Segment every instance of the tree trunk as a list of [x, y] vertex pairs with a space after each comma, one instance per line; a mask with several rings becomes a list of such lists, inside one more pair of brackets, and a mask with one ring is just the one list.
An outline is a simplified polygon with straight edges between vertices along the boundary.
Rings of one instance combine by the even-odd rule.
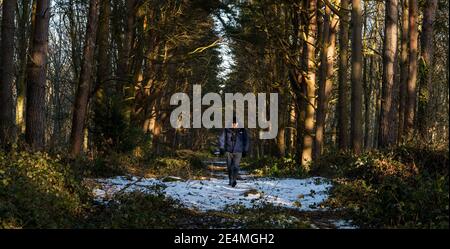
[[35, 23], [32, 35], [32, 42], [30, 50], [30, 59], [28, 64], [27, 85], [26, 118], [26, 142], [30, 145], [32, 150], [43, 150], [45, 145], [45, 100], [46, 68], [48, 45], [49, 22], [50, 16], [50, 0], [42, 0], [37, 2], [34, 20]]
[[433, 65], [433, 54], [434, 50], [433, 37], [433, 28], [436, 14], [437, 0], [429, 0], [425, 1], [425, 5], [423, 19], [421, 41], [421, 54], [420, 67], [419, 96], [419, 101], [417, 119], [417, 124], [420, 135], [425, 139], [428, 135], [427, 128], [432, 122], [432, 106], [430, 102], [431, 101], [432, 83], [432, 74], [431, 70]]
[[316, 126], [315, 147], [314, 151], [316, 160], [323, 152], [325, 125], [326, 117], [328, 109], [328, 101], [332, 88], [332, 83], [333, 67], [335, 48], [336, 34], [338, 22], [338, 17], [335, 13], [331, 18], [331, 10], [329, 6], [325, 6], [325, 13], [323, 25], [323, 48], [321, 62], [321, 70], [319, 84], [318, 107], [317, 111]]
[[90, 0], [89, 13], [86, 31], [82, 63], [77, 92], [74, 106], [71, 135], [71, 149], [70, 154], [74, 157], [80, 154], [83, 143], [83, 135], [91, 86], [94, 63], [95, 44], [97, 31], [98, 17], [98, 10], [99, 0]]
[[25, 102], [26, 84], [27, 64], [28, 58], [27, 54], [28, 50], [28, 45], [30, 42], [29, 36], [31, 33], [30, 27], [34, 26], [31, 24], [30, 26], [30, 6], [36, 7], [36, 0], [33, 1], [31, 6], [29, 0], [21, 0], [21, 9], [20, 16], [18, 22], [18, 70], [16, 82], [17, 97], [16, 114], [16, 122], [19, 133], [25, 133]]
[[412, 134], [414, 122], [416, 101], [416, 92], [417, 70], [417, 62], [418, 42], [417, 19], [418, 6], [417, 5], [417, 0], [409, 0], [409, 62], [408, 73], [407, 94], [404, 129], [407, 136], [410, 137]]
[[400, 66], [400, 84], [399, 89], [400, 87], [399, 100], [399, 116], [398, 123], [399, 121], [398, 130], [398, 141], [401, 142], [404, 134], [404, 128], [405, 112], [407, 91], [408, 73], [408, 21], [409, 17], [408, 8], [408, 0], [402, 0], [402, 10], [401, 33], [401, 43]]
[[362, 144], [363, 140], [362, 123], [363, 122], [362, 115], [362, 45], [362, 15], [361, 0], [352, 0], [352, 48], [351, 83], [352, 87], [351, 98], [351, 142], [352, 150], [357, 154], [362, 153]]
[[[280, 157], [284, 157], [286, 154], [286, 128], [288, 109], [287, 99], [288, 97], [286, 93], [283, 88], [284, 87], [280, 87], [276, 89], [273, 90], [278, 92], [279, 96], [281, 97], [280, 106], [282, 107], [279, 119], [278, 134], [276, 140], [277, 153]], [[281, 70], [278, 61], [278, 56], [275, 56], [273, 63], [277, 65], [276, 67], [277, 69], [274, 74], [276, 78], [273, 79], [274, 82], [278, 81], [278, 79], [280, 79]]]
[[[363, 141], [364, 149], [368, 149], [370, 129], [369, 130], [370, 120], [370, 101], [371, 93], [369, 85], [368, 74], [369, 74], [368, 65], [369, 56], [364, 56], [363, 59], [363, 87], [364, 109], [364, 134]], [[371, 39], [371, 38], [367, 36], [368, 22], [367, 24], [368, 15], [364, 15], [363, 24], [363, 34], [362, 34], [365, 39]], [[364, 2], [364, 9], [368, 9], [368, 1]], [[369, 44], [365, 45], [369, 47]]]
[[394, 145], [397, 139], [396, 132], [396, 122], [398, 118], [397, 114], [396, 97], [396, 82], [395, 78], [397, 59], [397, 43], [398, 31], [397, 27], [398, 19], [398, 0], [387, 0], [386, 3], [385, 28], [384, 32], [383, 65], [382, 99], [381, 108], [381, 113], [379, 129], [380, 129], [379, 136], [379, 147], [388, 147]]
[[98, 90], [106, 88], [104, 85], [108, 79], [111, 78], [111, 72], [109, 48], [110, 19], [111, 9], [110, 2], [107, 0], [101, 0], [101, 6], [98, 23], [98, 34], [97, 38], [98, 54], [98, 61], [97, 76], [96, 87]]
[[14, 114], [13, 91], [14, 69], [14, 35], [15, 27], [14, 22], [15, 16], [16, 0], [4, 0], [2, 8], [1, 37], [0, 54], [1, 52], [0, 71], [0, 147], [10, 147], [15, 141], [15, 119]]
[[78, 82], [79, 80], [78, 78], [80, 74], [81, 60], [80, 62], [81, 50], [81, 45], [79, 33], [80, 33], [77, 27], [77, 25], [78, 19], [76, 18], [75, 7], [74, 9], [75, 4], [74, 0], [69, 0], [68, 5], [69, 33], [71, 44], [71, 51], [72, 67], [74, 75], [74, 82]]
[[306, 58], [306, 71], [306, 77], [304, 77], [304, 81], [306, 89], [306, 104], [305, 109], [304, 132], [302, 151], [302, 166], [307, 166], [312, 159], [314, 128], [315, 97], [315, 82], [316, 76], [315, 67], [315, 47], [317, 32], [317, 0], [309, 1], [308, 13], [308, 17], [309, 23], [308, 22], [307, 42], [305, 54]]
[[366, 71], [367, 80], [368, 81], [364, 83], [367, 85], [367, 93], [365, 94], [366, 98], [365, 109], [365, 139], [364, 143], [365, 149], [369, 149], [372, 148], [373, 142], [373, 133], [371, 133], [371, 129], [373, 128], [373, 118], [372, 107], [374, 91], [373, 82], [374, 82], [373, 78], [375, 77], [373, 74], [373, 63], [374, 59], [375, 58], [371, 57], [367, 59], [369, 60]]
[[117, 72], [117, 75], [119, 79], [119, 84], [118, 84], [120, 92], [124, 94], [124, 99], [128, 97], [124, 92], [124, 88], [130, 84], [131, 82], [130, 68], [131, 64], [131, 53], [133, 42], [134, 34], [135, 34], [134, 30], [135, 22], [135, 8], [136, 0], [126, 0], [126, 18], [125, 23], [126, 23], [124, 32], [123, 36], [124, 36], [119, 53]]
[[322, 43], [320, 47], [322, 48], [320, 60], [321, 60], [319, 69], [318, 92], [317, 106], [316, 119], [316, 133], [314, 139], [314, 159], [317, 159], [321, 155], [323, 147], [325, 119], [325, 113], [324, 111], [326, 103], [325, 104], [326, 99], [325, 95], [327, 90], [326, 82], [327, 76], [327, 59], [328, 55], [327, 52], [329, 44], [330, 22], [330, 18], [331, 12], [329, 7], [325, 5], [325, 11], [323, 17], [322, 27], [320, 31], [322, 35], [321, 36], [321, 41], [317, 43]]
[[338, 82], [338, 102], [337, 106], [338, 122], [338, 145], [340, 149], [344, 149], [348, 148], [349, 144], [349, 127], [348, 129], [349, 121], [349, 114], [347, 110], [349, 105], [348, 98], [348, 73], [347, 75], [348, 67], [348, 23], [349, 21], [347, 9], [349, 0], [341, 0], [341, 8], [340, 13], [342, 20], [340, 23], [339, 44], [340, 46], [339, 61]]
[[94, 91], [95, 96], [94, 101], [94, 115], [98, 116], [99, 112], [103, 112], [102, 107], [104, 105], [106, 105], [106, 99], [112, 96], [113, 93], [111, 84], [107, 81], [112, 78], [111, 75], [111, 59], [109, 50], [110, 48], [109, 42], [110, 26], [110, 22], [111, 8], [109, 0], [100, 0], [100, 7], [98, 25], [97, 45], [98, 49], [97, 64], [97, 76]]

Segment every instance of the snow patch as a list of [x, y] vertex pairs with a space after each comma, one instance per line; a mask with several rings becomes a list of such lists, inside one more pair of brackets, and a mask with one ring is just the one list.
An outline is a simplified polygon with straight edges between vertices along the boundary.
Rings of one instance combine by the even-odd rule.
[[358, 227], [354, 225], [353, 225], [351, 220], [335, 220], [331, 222], [336, 226], [337, 229], [358, 229]]
[[100, 188], [96, 188], [93, 193], [98, 201], [103, 201], [110, 198], [117, 192], [122, 190], [126, 192], [136, 191], [151, 192], [151, 187], [157, 185], [164, 186], [163, 193], [168, 197], [178, 200], [188, 207], [197, 209], [201, 211], [216, 210], [222, 210], [228, 206], [233, 205], [241, 205], [247, 208], [250, 208], [258, 204], [267, 203], [283, 207], [297, 209], [303, 211], [323, 210], [324, 208], [317, 206], [328, 198], [328, 191], [332, 185], [326, 178], [316, 177], [301, 179], [286, 178], [282, 179], [266, 178], [256, 178], [252, 179], [246, 178], [238, 183], [235, 188], [228, 185], [228, 179], [211, 178], [207, 180], [198, 180], [176, 181], [165, 182], [154, 178], [145, 178], [139, 179], [135, 177], [125, 177], [121, 176], [113, 178], [95, 179], [100, 184]]

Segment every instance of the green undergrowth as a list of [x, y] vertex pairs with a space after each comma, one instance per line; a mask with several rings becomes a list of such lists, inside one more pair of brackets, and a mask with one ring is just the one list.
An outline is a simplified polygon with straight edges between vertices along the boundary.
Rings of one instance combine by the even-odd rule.
[[310, 172], [299, 171], [294, 159], [286, 158], [267, 158], [258, 161], [247, 158], [245, 168], [254, 172], [262, 171], [261, 175], [299, 177], [311, 175], [322, 176], [332, 179], [335, 184], [325, 205], [329, 207], [330, 211], [315, 214], [295, 211], [266, 205], [248, 209], [241, 206], [232, 206], [222, 211], [199, 212], [185, 207], [176, 201], [167, 198], [158, 191], [152, 194], [145, 194], [137, 192], [121, 194], [107, 204], [100, 204], [94, 200], [91, 189], [86, 185], [85, 178], [102, 177], [131, 174], [145, 176], [149, 175], [164, 176], [171, 175], [186, 178], [193, 178], [206, 174], [202, 156], [208, 156], [189, 151], [175, 151], [173, 155], [156, 158], [148, 158], [140, 157], [135, 154], [112, 154], [99, 159], [82, 158], [75, 161], [44, 153], [15, 152], [5, 153], [0, 151], [0, 228], [297, 228], [324, 227], [316, 224], [322, 219], [327, 224], [327, 215], [338, 212], [332, 219], [345, 218], [362, 228], [448, 228], [449, 221], [448, 216], [449, 191], [448, 172], [448, 151], [413, 147], [402, 146], [394, 149], [383, 151], [372, 151], [356, 156], [348, 152], [330, 152], [324, 155], [312, 165]]
[[[119, 194], [109, 201], [102, 204], [95, 200], [91, 190], [83, 180], [83, 176], [87, 175], [86, 171], [80, 170], [80, 161], [70, 163], [62, 158], [44, 153], [13, 152], [9, 153], [0, 152], [0, 228], [7, 228], [152, 228], [287, 228], [298, 228], [309, 227], [308, 222], [294, 218], [283, 211], [272, 207], [257, 207], [253, 209], [234, 208], [234, 212], [225, 211], [221, 212], [201, 212], [187, 208], [178, 202], [164, 196], [160, 190], [156, 189], [150, 194], [135, 192]], [[161, 160], [160, 163], [174, 163], [169, 160]]]
[[412, 147], [402, 146], [394, 149], [383, 151], [373, 151], [357, 156], [347, 152], [335, 152], [325, 155], [313, 165], [311, 173], [335, 179], [335, 184], [331, 191], [331, 195], [326, 204], [333, 208], [344, 208], [348, 214], [361, 228], [449, 228], [449, 200], [448, 151], [439, 151], [423, 148], [419, 149]]
[[95, 158], [81, 157], [70, 163], [86, 177], [93, 178], [110, 177], [122, 175], [131, 175], [148, 177], [175, 176], [187, 179], [207, 175], [206, 166], [202, 163], [206, 157], [205, 153], [188, 150], [178, 150], [171, 154], [157, 157], [152, 156], [148, 156], [143, 152], [138, 150], [132, 153], [122, 153], [110, 152], [106, 154], [97, 155]]
[[90, 197], [87, 189], [82, 186], [82, 178], [73, 171], [70, 166], [61, 162], [60, 158], [52, 157], [44, 153], [31, 153], [23, 152], [17, 153], [13, 152], [7, 154], [0, 151], [0, 227], [7, 228], [65, 228], [72, 227], [77, 220], [82, 219], [86, 209], [89, 204]]
[[283, 209], [270, 206], [262, 206], [249, 209], [237, 206], [231, 207], [223, 211], [214, 211], [202, 212], [187, 208], [178, 202], [174, 200], [164, 197], [164, 195], [155, 193], [151, 194], [144, 194], [140, 192], [132, 192], [120, 196], [108, 205], [100, 206], [92, 216], [93, 217], [85, 227], [100, 228], [185, 228], [189, 229], [194, 228], [310, 228], [310, 224], [308, 220], [303, 218], [299, 218]]
[[325, 204], [333, 210], [345, 210], [345, 216], [353, 220], [359, 227], [366, 228], [449, 228], [449, 222], [448, 213], [449, 205], [448, 149], [440, 149], [417, 145], [404, 145], [389, 149], [369, 151], [357, 156], [349, 151], [329, 151], [309, 165], [309, 172], [301, 167], [293, 157], [265, 157], [257, 159], [247, 159], [243, 168], [258, 176], [269, 177], [300, 177], [321, 176], [334, 180], [334, 186], [330, 192], [331, 196]]
[[251, 174], [262, 177], [286, 177], [303, 178], [309, 176], [308, 172], [303, 167], [299, 166], [293, 156], [282, 157], [278, 157], [264, 156], [266, 157], [245, 160], [242, 166], [243, 169], [248, 170]]

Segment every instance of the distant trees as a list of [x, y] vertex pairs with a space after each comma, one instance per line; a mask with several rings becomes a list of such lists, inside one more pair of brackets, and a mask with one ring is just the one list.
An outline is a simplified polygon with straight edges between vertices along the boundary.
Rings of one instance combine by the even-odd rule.
[[[227, 27], [230, 37], [235, 40], [234, 51], [237, 63], [234, 69], [241, 79], [259, 90], [259, 75], [275, 72], [275, 64], [264, 65], [262, 70], [255, 63], [262, 57], [268, 57], [270, 61], [273, 54], [281, 53], [288, 71], [284, 78], [291, 84], [285, 85], [292, 94], [295, 108], [290, 117], [296, 120], [296, 137], [285, 136], [287, 145], [293, 144], [302, 165], [306, 166], [313, 158], [319, 158], [324, 150], [336, 148], [344, 150], [351, 148], [355, 153], [361, 153], [367, 148], [383, 148], [397, 145], [407, 134], [406, 130], [413, 132], [416, 128], [414, 117], [417, 107], [416, 91], [414, 87], [414, 60], [417, 64], [417, 55], [414, 59], [414, 31], [410, 32], [410, 19], [417, 20], [417, 10], [412, 12], [408, 7], [412, 4], [404, 1], [392, 0], [385, 3], [372, 1], [339, 1], [302, 1], [293, 5], [285, 3], [275, 4], [267, 2], [255, 3], [236, 3], [242, 14], [236, 18], [243, 28]], [[334, 55], [333, 38], [334, 33], [338, 33], [337, 51]], [[273, 9], [287, 9], [283, 12], [273, 12]], [[336, 112], [327, 113], [327, 109], [336, 108]], [[248, 19], [258, 24], [255, 28]], [[281, 108], [289, 108], [289, 102]], [[289, 124], [290, 119], [281, 121]]]
[[[279, 111], [279, 135], [275, 140], [254, 142], [251, 155], [295, 156], [299, 165], [306, 168], [313, 161], [329, 150], [350, 150], [360, 154], [366, 149], [390, 147], [417, 140], [435, 142], [443, 139], [438, 134], [448, 132], [448, 107], [439, 103], [448, 103], [448, 80], [447, 76], [448, 23], [444, 21], [448, 16], [448, 2], [435, 0], [425, 1], [410, 0], [366, 1], [357, 0], [247, 1], [190, 0], [184, 1], [141, 1], [133, 0], [53, 1], [5, 0], [1, 2], [0, 91], [0, 143], [7, 148], [17, 142], [21, 147], [24, 143], [34, 150], [68, 151], [73, 157], [88, 152], [129, 151], [143, 144], [154, 156], [181, 148], [205, 149], [212, 134], [203, 129], [173, 129], [168, 122], [172, 107], [169, 103], [171, 93], [182, 91], [190, 94], [191, 84], [201, 84], [204, 91], [225, 92], [276, 92], [280, 94]], [[257, 138], [257, 130], [251, 130], [253, 136]]]

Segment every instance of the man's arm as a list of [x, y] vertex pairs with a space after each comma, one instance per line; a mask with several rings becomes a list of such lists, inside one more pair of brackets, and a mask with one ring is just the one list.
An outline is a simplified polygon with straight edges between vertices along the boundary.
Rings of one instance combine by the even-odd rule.
[[249, 148], [250, 140], [248, 132], [245, 128], [244, 130], [244, 151], [247, 152], [248, 152]]
[[219, 137], [219, 148], [221, 151], [225, 149], [225, 129], [223, 129], [221, 135]]

